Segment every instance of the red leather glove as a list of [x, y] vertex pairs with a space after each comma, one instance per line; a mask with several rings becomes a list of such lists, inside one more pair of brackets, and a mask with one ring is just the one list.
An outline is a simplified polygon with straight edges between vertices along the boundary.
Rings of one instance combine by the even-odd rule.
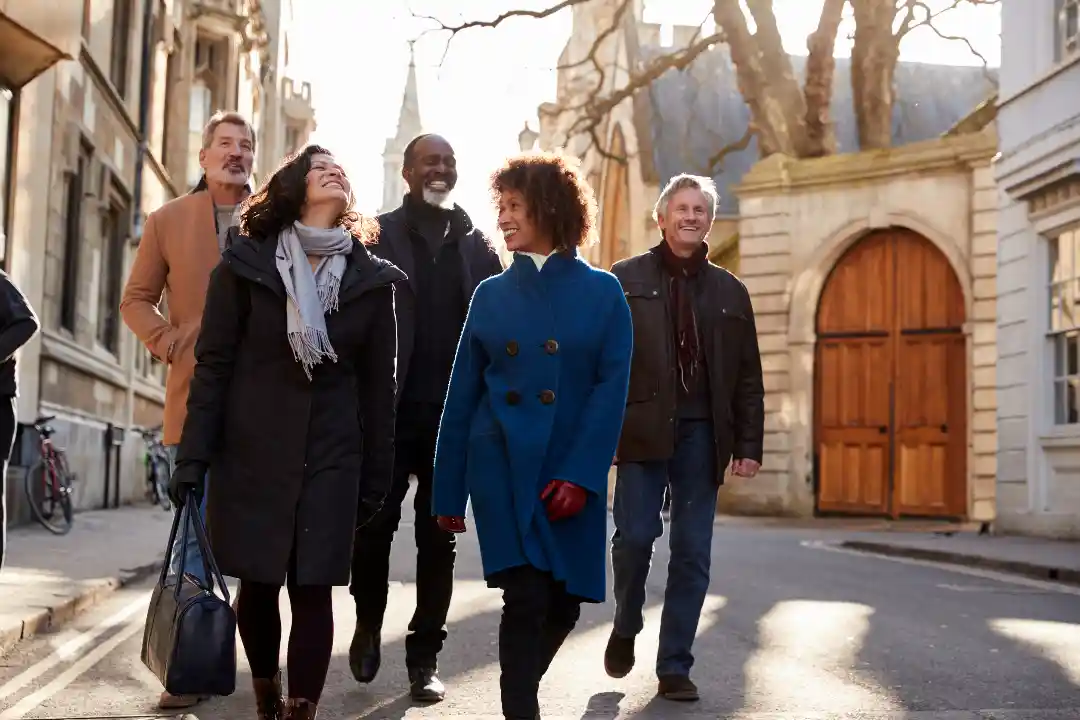
[[573, 516], [581, 512], [586, 503], [587, 497], [585, 489], [563, 480], [552, 480], [545, 488], [541, 495], [541, 499], [545, 502], [548, 519], [553, 522]]
[[466, 532], [465, 518], [454, 516], [437, 516], [437, 523], [439, 528], [444, 531], [457, 534]]

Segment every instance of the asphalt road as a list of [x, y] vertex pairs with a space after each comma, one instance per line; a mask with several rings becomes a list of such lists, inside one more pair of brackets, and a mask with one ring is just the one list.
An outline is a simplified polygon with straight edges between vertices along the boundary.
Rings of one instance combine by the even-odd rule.
[[[586, 606], [582, 621], [541, 687], [544, 718], [648, 719], [715, 718], [810, 720], [833, 718], [928, 720], [1031, 720], [1080, 718], [1080, 590], [971, 570], [863, 555], [828, 547], [829, 536], [821, 532], [749, 528], [717, 528], [711, 593], [700, 624], [694, 675], [704, 696], [699, 704], [673, 704], [655, 698], [653, 666], [660, 606], [649, 608], [646, 631], [639, 640], [638, 667], [626, 679], [612, 680], [602, 672], [602, 653], [610, 626], [611, 606]], [[410, 559], [412, 547], [410, 526], [395, 547], [395, 577], [403, 581], [393, 588], [384, 639], [384, 668], [372, 686], [359, 687], [348, 674], [347, 650], [353, 628], [351, 600], [344, 588], [337, 595], [338, 619], [335, 652], [320, 717], [325, 720], [368, 718], [499, 718], [496, 643], [500, 596], [483, 585], [474, 535], [462, 540], [449, 640], [440, 662], [449, 694], [445, 703], [427, 708], [412, 707], [406, 696], [403, 639], [414, 597]], [[0, 719], [162, 717], [153, 706], [160, 688], [138, 659], [149, 584], [127, 588], [59, 633], [32, 640], [0, 660]], [[205, 703], [193, 711], [199, 720], [240, 720], [254, 717], [248, 672], [242, 654], [237, 694]], [[667, 539], [660, 540], [649, 602], [662, 600]]]

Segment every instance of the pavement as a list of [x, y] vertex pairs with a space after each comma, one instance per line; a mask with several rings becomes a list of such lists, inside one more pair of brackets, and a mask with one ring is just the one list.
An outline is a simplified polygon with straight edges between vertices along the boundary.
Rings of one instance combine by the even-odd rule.
[[78, 614], [126, 584], [140, 579], [160, 568], [171, 526], [172, 514], [158, 507], [133, 506], [112, 510], [79, 512], [70, 532], [62, 536], [53, 535], [39, 525], [33, 524], [9, 528], [5, 564], [0, 573], [0, 657], [20, 641], [61, 626]]
[[[623, 680], [610, 680], [602, 670], [602, 652], [610, 628], [611, 604], [585, 606], [582, 620], [541, 687], [544, 718], [623, 719], [730, 718], [734, 720], [1080, 720], [1080, 589], [1070, 584], [1033, 579], [1034, 567], [1076, 570], [1079, 546], [1029, 539], [980, 536], [970, 533], [901, 532], [832, 523], [729, 522], [719, 519], [714, 539], [713, 582], [699, 626], [694, 676], [703, 693], [700, 703], [682, 705], [657, 700], [652, 666], [667, 560], [666, 540], [658, 541], [637, 668]], [[23, 638], [0, 657], [0, 720], [169, 717], [178, 720], [231, 720], [253, 716], [250, 677], [241, 650], [236, 694], [204, 703], [187, 714], [161, 715], [153, 706], [161, 687], [138, 658], [146, 605], [164, 549], [171, 517], [159, 509], [142, 507], [80, 514], [70, 535], [58, 538], [30, 526], [9, 531], [9, 565], [0, 575], [0, 636]], [[393, 583], [384, 633], [384, 668], [371, 686], [358, 686], [348, 673], [347, 653], [353, 627], [351, 599], [343, 587], [336, 592], [336, 645], [319, 719], [499, 718], [497, 644], [500, 597], [483, 583], [474, 533], [462, 537], [447, 646], [439, 660], [449, 699], [436, 707], [414, 707], [407, 699], [403, 644], [414, 601], [412, 527], [404, 522], [392, 559]], [[929, 552], [947, 553], [956, 566], [927, 562]], [[1006, 562], [1023, 574], [999, 572], [990, 561]], [[283, 592], [283, 623], [288, 626], [288, 602]]]

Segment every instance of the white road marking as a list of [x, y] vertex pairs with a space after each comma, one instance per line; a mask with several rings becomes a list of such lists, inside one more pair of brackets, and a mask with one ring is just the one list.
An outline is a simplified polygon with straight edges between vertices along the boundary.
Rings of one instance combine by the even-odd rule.
[[817, 540], [810, 540], [799, 543], [804, 547], [838, 553], [873, 558], [902, 564], [946, 570], [974, 577], [1047, 591], [1080, 596], [1080, 587], [1071, 586], [1038, 580], [1021, 576], [965, 566], [939, 561], [933, 561], [882, 554], [834, 545], [827, 541]]
[[143, 631], [143, 624], [133, 622], [88, 653], [72, 663], [69, 667], [40, 689], [26, 696], [16, 705], [0, 714], [0, 720], [21, 720], [58, 692], [65, 688], [103, 659], [119, 646], [135, 635]]
[[91, 629], [77, 635], [53, 650], [50, 654], [14, 677], [0, 687], [0, 701], [18, 692], [60, 664], [74, 660], [86, 647], [103, 634], [125, 623], [138, 612], [147, 610], [151, 593], [139, 593], [137, 598], [120, 610]]

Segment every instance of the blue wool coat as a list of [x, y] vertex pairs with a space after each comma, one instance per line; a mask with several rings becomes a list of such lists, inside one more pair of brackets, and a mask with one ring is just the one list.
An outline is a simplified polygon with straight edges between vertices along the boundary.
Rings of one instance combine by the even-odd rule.
[[[605, 600], [607, 536], [607, 478], [620, 434], [627, 395], [633, 342], [631, 315], [620, 284], [612, 274], [589, 266], [574, 253], [555, 253], [538, 269], [531, 258], [519, 254], [506, 272], [483, 281], [474, 294], [457, 351], [437, 441], [433, 485], [433, 514], [464, 517], [470, 498], [486, 577], [506, 568], [529, 564], [565, 582], [568, 592], [590, 602]], [[587, 490], [587, 502], [580, 515], [550, 523], [539, 495], [552, 478], [566, 480]]]

